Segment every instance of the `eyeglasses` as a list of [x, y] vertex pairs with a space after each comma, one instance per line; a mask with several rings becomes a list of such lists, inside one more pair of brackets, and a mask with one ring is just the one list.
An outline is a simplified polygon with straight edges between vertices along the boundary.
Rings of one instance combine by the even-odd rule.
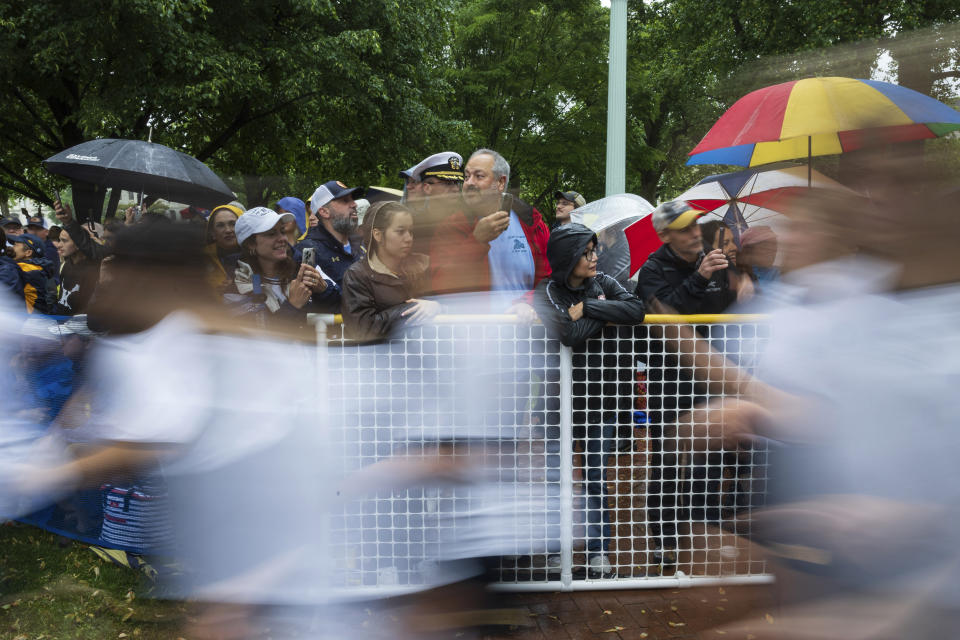
[[596, 248], [592, 248], [584, 251], [583, 257], [589, 260], [598, 258], [598, 253]]

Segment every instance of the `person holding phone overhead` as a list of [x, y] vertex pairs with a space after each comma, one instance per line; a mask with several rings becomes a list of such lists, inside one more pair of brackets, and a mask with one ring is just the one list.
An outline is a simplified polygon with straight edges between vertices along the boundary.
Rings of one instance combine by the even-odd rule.
[[736, 299], [736, 292], [731, 290], [726, 272], [730, 263], [728, 258], [719, 248], [704, 254], [701, 229], [697, 219], [704, 213], [694, 208], [684, 201], [671, 201], [660, 205], [651, 215], [654, 229], [664, 244], [650, 255], [639, 271], [636, 293], [653, 310], [649, 303], [655, 302], [666, 305], [664, 312], [686, 314], [710, 314], [723, 313]]
[[57, 301], [54, 311], [54, 315], [73, 315], [85, 313], [86, 307], [93, 295], [100, 277], [101, 262], [109, 255], [108, 249], [103, 245], [95, 241], [85, 227], [73, 218], [71, 207], [62, 203], [58, 197], [54, 202], [56, 217], [61, 226], [61, 231], [54, 241], [60, 260], [60, 285], [57, 292]]
[[701, 225], [704, 246], [703, 251], [708, 254], [716, 249], [720, 250], [727, 259], [729, 266], [725, 271], [728, 282], [729, 289], [736, 293], [736, 302], [745, 302], [751, 299], [756, 293], [753, 273], [749, 266], [740, 264], [739, 259], [739, 249], [733, 232], [722, 220], [711, 220]]
[[489, 312], [516, 314], [526, 321], [532, 321], [536, 316], [531, 304], [534, 285], [552, 272], [545, 255], [549, 232], [538, 210], [507, 193], [510, 171], [509, 164], [503, 156], [491, 149], [479, 149], [471, 155], [465, 167], [462, 194], [462, 209], [447, 217], [438, 229], [431, 244], [432, 288], [436, 293], [475, 291], [491, 291]]

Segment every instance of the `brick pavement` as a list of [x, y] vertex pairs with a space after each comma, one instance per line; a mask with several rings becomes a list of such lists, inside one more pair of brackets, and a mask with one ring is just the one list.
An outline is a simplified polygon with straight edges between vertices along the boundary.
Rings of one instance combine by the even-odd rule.
[[507, 631], [479, 635], [485, 640], [654, 640], [661, 637], [676, 640], [719, 640], [723, 639], [760, 640], [760, 635], [725, 632], [718, 627], [746, 618], [754, 620], [757, 627], [774, 629], [779, 612], [775, 587], [771, 585], [754, 586], [704, 587], [683, 589], [604, 591], [586, 591], [570, 593], [546, 593], [512, 594], [507, 596], [505, 604], [527, 610], [531, 626], [514, 628]]

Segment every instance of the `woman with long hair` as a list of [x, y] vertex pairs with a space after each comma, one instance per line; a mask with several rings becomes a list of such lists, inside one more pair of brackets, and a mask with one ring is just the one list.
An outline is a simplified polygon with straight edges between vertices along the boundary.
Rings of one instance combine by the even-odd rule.
[[284, 224], [293, 217], [289, 212], [282, 215], [264, 207], [256, 207], [245, 212], [236, 222], [235, 233], [242, 252], [234, 274], [233, 289], [223, 295], [237, 316], [252, 316], [261, 327], [277, 319], [303, 326], [307, 313], [312, 310], [312, 296], [323, 292], [336, 285], [315, 268], [307, 264], [298, 264], [293, 258], [292, 250], [283, 232]]
[[207, 259], [207, 279], [209, 283], [216, 291], [221, 292], [229, 286], [233, 279], [234, 273], [240, 253], [240, 249], [235, 231], [236, 222], [243, 213], [243, 209], [233, 204], [217, 206], [211, 213], [207, 221], [204, 253]]
[[736, 292], [738, 303], [746, 302], [756, 294], [755, 277], [752, 271], [748, 266], [739, 264], [738, 259], [739, 250], [733, 233], [721, 220], [711, 220], [701, 225], [705, 253], [715, 249], [720, 249], [728, 260], [729, 266], [725, 271], [730, 285], [730, 289]]
[[81, 251], [75, 241], [66, 229], [61, 229], [53, 241], [60, 259], [60, 283], [56, 304], [54, 310], [55, 315], [73, 315], [85, 313], [88, 304], [94, 293], [99, 279], [100, 261], [92, 258]]
[[413, 252], [413, 216], [404, 205], [394, 202], [378, 202], [371, 206], [366, 215], [369, 224], [366, 240], [367, 256], [353, 264], [344, 274], [342, 314], [347, 335], [359, 339], [374, 339], [387, 336], [401, 326], [423, 322], [438, 314], [441, 306], [436, 302], [417, 298], [425, 289], [429, 265], [429, 256]]

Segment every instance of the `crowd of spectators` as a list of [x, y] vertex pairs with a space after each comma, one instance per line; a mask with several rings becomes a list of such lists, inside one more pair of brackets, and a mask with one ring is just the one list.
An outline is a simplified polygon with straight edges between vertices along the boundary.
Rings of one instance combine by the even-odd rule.
[[[376, 202], [361, 228], [358, 201], [364, 190], [334, 179], [319, 185], [306, 202], [293, 196], [282, 197], [272, 206], [247, 209], [238, 201], [215, 207], [206, 218], [206, 278], [212, 294], [261, 326], [287, 322], [303, 327], [308, 313], [342, 314], [348, 334], [360, 339], [382, 339], [404, 325], [426, 321], [445, 308], [428, 297], [452, 293], [483, 292], [480, 312], [514, 314], [526, 323], [537, 319], [532, 293], [538, 284], [552, 281], [547, 249], [549, 237], [569, 223], [572, 210], [586, 205], [586, 198], [575, 190], [558, 191], [551, 229], [541, 212], [510, 192], [510, 163], [496, 151], [479, 148], [466, 161], [456, 152], [438, 152], [399, 174], [404, 181], [404, 197], [398, 202]], [[717, 218], [703, 224], [701, 213], [680, 201], [662, 204], [651, 217], [663, 246], [648, 257], [639, 273], [633, 293], [648, 306], [654, 299], [666, 310], [678, 313], [722, 313], [736, 302], [748, 300], [776, 277], [776, 238], [767, 227], [746, 230], [742, 238]], [[66, 316], [84, 313], [101, 279], [108, 277], [111, 237], [126, 224], [164, 222], [160, 216], [127, 216], [104, 225], [75, 221], [69, 207], [56, 202], [57, 225], [48, 229], [42, 216], [28, 216], [25, 226], [16, 216], [2, 219], [4, 255], [0, 259], [0, 280], [6, 289], [23, 298], [27, 312]], [[562, 311], [568, 322], [576, 322], [584, 311], [572, 308]], [[553, 329], [557, 318], [541, 318]]]

